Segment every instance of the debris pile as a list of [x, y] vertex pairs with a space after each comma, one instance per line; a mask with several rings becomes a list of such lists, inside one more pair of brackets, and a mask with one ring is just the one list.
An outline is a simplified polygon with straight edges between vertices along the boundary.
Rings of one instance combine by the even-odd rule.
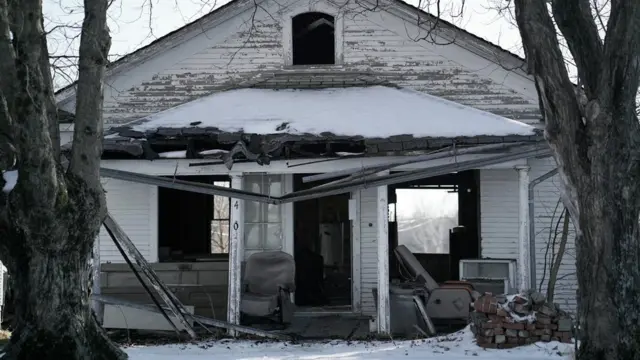
[[540, 341], [546, 342], [557, 341], [571, 344], [573, 336], [573, 323], [569, 315], [560, 309], [557, 304], [548, 303], [543, 295], [537, 292], [528, 292], [527, 294], [509, 295], [494, 295], [486, 293], [478, 298], [473, 304], [474, 310], [471, 314], [471, 329], [474, 334], [478, 345], [487, 348], [511, 348]]

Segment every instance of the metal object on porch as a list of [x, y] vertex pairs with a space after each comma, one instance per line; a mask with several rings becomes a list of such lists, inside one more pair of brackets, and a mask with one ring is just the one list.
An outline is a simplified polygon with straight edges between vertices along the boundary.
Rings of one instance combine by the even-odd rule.
[[248, 317], [271, 318], [275, 316], [277, 322], [283, 324], [291, 323], [294, 310], [294, 305], [291, 300], [291, 295], [295, 290], [295, 262], [293, 256], [282, 251], [265, 251], [252, 254], [246, 261], [245, 273], [243, 281], [243, 288], [240, 307], [241, 314]]
[[[493, 294], [510, 293], [517, 290], [516, 265], [516, 261], [511, 259], [464, 259], [459, 261], [459, 266], [460, 280], [467, 281], [473, 283], [477, 290], [481, 293], [488, 292], [492, 292]], [[480, 285], [484, 289], [479, 289]], [[487, 290], [488, 287], [493, 290]]]
[[467, 321], [470, 313], [474, 295], [474, 289], [472, 284], [462, 281], [449, 281], [442, 284], [439, 284], [432, 278], [406, 246], [400, 245], [394, 251], [399, 262], [411, 276], [411, 281], [404, 286], [413, 287], [417, 290], [423, 289], [427, 292], [424, 295], [426, 303], [426, 312], [431, 319], [451, 322], [460, 321]]

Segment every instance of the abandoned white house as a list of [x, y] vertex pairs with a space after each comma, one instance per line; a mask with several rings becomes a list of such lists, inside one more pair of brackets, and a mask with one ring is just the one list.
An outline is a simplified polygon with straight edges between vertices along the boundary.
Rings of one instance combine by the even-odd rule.
[[[540, 146], [542, 121], [533, 79], [526, 74], [524, 60], [441, 20], [433, 30], [435, 18], [401, 1], [363, 2], [237, 0], [109, 65], [104, 93], [105, 144], [103, 157], [104, 181], [109, 211], [162, 278], [198, 314], [240, 322], [241, 263], [254, 253], [278, 249], [293, 256], [296, 270], [294, 300], [298, 316], [320, 312], [354, 314], [370, 317], [377, 331], [389, 332], [389, 282], [403, 275], [392, 250], [404, 244], [437, 282], [473, 277], [505, 277], [511, 288], [545, 287], [553, 253], [553, 215], [559, 196], [559, 178], [550, 176], [533, 182], [555, 168], [555, 163]], [[106, 232], [100, 238], [103, 293], [141, 301], [146, 296]], [[558, 276], [556, 300], [569, 310], [574, 310], [576, 283], [571, 239]], [[241, 190], [224, 197], [181, 190], [170, 185], [175, 179]], [[59, 109], [74, 113], [76, 87], [72, 85], [56, 93]], [[487, 267], [469, 262], [460, 268], [463, 259], [493, 259]], [[152, 178], [123, 180], [132, 173], [150, 175], [165, 183], [153, 183]], [[71, 133], [74, 124], [61, 124], [63, 139]]]

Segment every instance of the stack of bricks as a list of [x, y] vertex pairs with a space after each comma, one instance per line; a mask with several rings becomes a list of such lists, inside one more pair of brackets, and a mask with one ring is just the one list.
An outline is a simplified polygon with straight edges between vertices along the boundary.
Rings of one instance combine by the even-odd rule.
[[474, 334], [478, 345], [485, 348], [511, 348], [540, 341], [544, 342], [557, 341], [568, 343], [572, 342], [573, 323], [569, 315], [560, 309], [557, 304], [547, 303], [543, 295], [536, 292], [509, 296], [501, 295], [495, 296], [489, 293], [479, 297], [473, 304], [474, 310], [471, 315], [471, 329]]

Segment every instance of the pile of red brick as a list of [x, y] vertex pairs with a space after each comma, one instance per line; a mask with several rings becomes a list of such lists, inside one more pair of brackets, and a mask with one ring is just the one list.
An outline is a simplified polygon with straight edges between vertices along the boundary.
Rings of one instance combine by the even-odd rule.
[[474, 311], [471, 315], [471, 329], [475, 336], [478, 345], [487, 348], [511, 348], [540, 341], [546, 342], [555, 341], [571, 343], [573, 336], [573, 324], [570, 316], [555, 304], [547, 303], [542, 293], [533, 293], [507, 296], [503, 295], [494, 296], [488, 293], [479, 297], [474, 303]]

